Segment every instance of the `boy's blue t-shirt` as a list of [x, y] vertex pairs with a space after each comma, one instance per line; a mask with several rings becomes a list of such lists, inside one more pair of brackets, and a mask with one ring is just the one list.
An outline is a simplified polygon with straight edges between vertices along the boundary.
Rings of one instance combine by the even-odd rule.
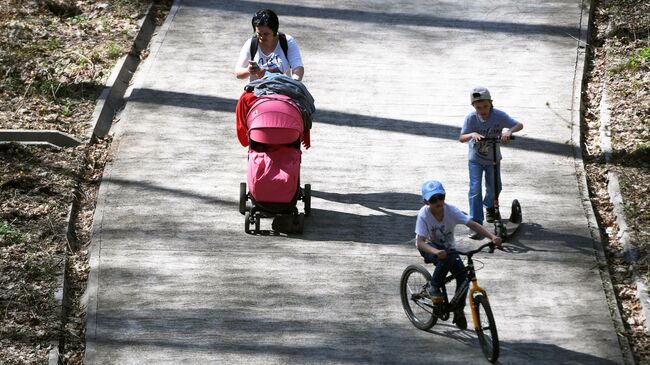
[[[465, 134], [475, 132], [487, 137], [493, 137], [501, 135], [503, 128], [513, 128], [518, 122], [504, 112], [493, 107], [487, 120], [483, 121], [476, 112], [470, 113], [465, 119], [463, 126], [461, 130], [461, 134]], [[468, 143], [468, 160], [474, 162], [484, 165], [492, 164], [492, 144], [484, 141], [476, 142], [471, 139]], [[496, 144], [497, 152], [497, 161], [501, 160], [501, 156], [499, 144]]]

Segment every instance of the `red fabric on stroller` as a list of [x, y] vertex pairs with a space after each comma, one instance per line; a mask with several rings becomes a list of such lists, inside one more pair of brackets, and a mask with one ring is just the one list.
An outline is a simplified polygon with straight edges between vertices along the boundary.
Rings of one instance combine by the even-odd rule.
[[276, 203], [290, 203], [295, 196], [298, 186], [300, 174], [301, 151], [296, 141], [300, 140], [303, 134], [304, 125], [300, 111], [291, 98], [284, 95], [273, 94], [261, 97], [252, 105], [247, 115], [246, 121], [248, 136], [252, 146], [248, 154], [248, 166], [247, 181], [251, 195], [257, 202]]
[[296, 192], [298, 185], [300, 173], [300, 169], [301, 151], [297, 149], [288, 147], [281, 147], [276, 150], [261, 152], [253, 150], [249, 150], [248, 155], [248, 168], [247, 181], [251, 195], [259, 202], [278, 203], [287, 203], [291, 202]]
[[[245, 147], [249, 145], [249, 141], [247, 119], [248, 114], [252, 107], [259, 99], [250, 91], [245, 91], [240, 97], [236, 107], [236, 126], [238, 141], [239, 139], [241, 145]], [[308, 129], [303, 131], [301, 142], [305, 149], [310, 149], [310, 130]]]
[[247, 127], [250, 140], [266, 144], [288, 144], [296, 141], [302, 136], [304, 128], [301, 112], [289, 96], [273, 94], [261, 97], [254, 103], [247, 115]]

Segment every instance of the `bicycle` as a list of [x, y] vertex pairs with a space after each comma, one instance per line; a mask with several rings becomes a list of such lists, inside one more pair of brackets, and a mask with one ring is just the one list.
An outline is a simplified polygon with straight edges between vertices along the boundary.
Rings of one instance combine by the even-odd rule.
[[488, 247], [491, 254], [494, 250], [494, 244], [490, 242], [483, 245], [477, 249], [466, 252], [456, 251], [448, 251], [467, 257], [467, 264], [463, 272], [467, 273], [467, 279], [461, 283], [460, 290], [456, 290], [454, 297], [449, 302], [445, 285], [456, 278], [460, 273], [447, 276], [441, 289], [443, 293], [443, 303], [433, 304], [428, 296], [426, 288], [432, 277], [429, 271], [421, 265], [410, 265], [403, 272], [400, 283], [400, 293], [403, 307], [407, 316], [414, 326], [422, 330], [428, 330], [436, 324], [438, 319], [445, 321], [449, 319], [450, 314], [461, 307], [460, 298], [469, 290], [468, 296], [474, 325], [483, 353], [489, 362], [496, 362], [499, 355], [499, 343], [497, 329], [486, 291], [478, 285], [472, 256]]

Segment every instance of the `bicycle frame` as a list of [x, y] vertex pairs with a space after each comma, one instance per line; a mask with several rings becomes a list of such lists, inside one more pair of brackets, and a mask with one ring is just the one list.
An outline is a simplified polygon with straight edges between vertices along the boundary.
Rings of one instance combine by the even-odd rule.
[[[442, 303], [433, 303], [432, 298], [427, 292], [432, 278], [430, 271], [422, 265], [410, 265], [404, 270], [400, 282], [400, 296], [406, 315], [416, 328], [423, 330], [428, 330], [435, 325], [438, 319], [447, 320], [452, 312], [456, 313], [464, 304], [464, 295], [469, 294], [469, 302], [475, 329], [484, 355], [491, 362], [495, 362], [499, 355], [499, 343], [496, 325], [486, 292], [478, 283], [472, 256], [487, 247], [493, 252], [495, 247], [491, 242], [481, 245], [478, 249], [464, 252], [449, 249], [448, 254], [457, 254], [467, 257], [467, 265], [461, 270], [446, 276], [440, 289], [442, 289]], [[446, 285], [453, 280], [458, 280], [460, 276], [465, 278], [457, 285], [452, 300], [448, 300]], [[465, 319], [455, 324], [462, 329], [468, 328]]]
[[[472, 315], [472, 319], [474, 324], [475, 330], [478, 330], [479, 326], [479, 321], [474, 300], [474, 294], [478, 292], [482, 294], [489, 300], [487, 293], [483, 288], [479, 286], [472, 262], [471, 278], [468, 279], [471, 281], [471, 286], [468, 297], [471, 311]], [[471, 259], [471, 256], [468, 260], [468, 267]]]
[[[487, 292], [479, 285], [475, 271], [472, 256], [486, 247], [491, 247], [490, 250], [492, 253], [493, 249], [491, 243], [487, 243], [475, 250], [465, 253], [457, 251], [456, 253], [467, 256], [467, 265], [464, 270], [467, 274], [467, 279], [461, 283], [461, 287], [469, 284], [470, 282], [469, 289], [468, 298], [472, 315], [472, 319], [474, 323], [475, 330], [478, 330], [479, 324], [478, 314], [476, 313], [476, 309], [474, 299], [476, 293], [483, 294], [487, 300], [488, 298]], [[446, 309], [445, 312], [445, 317], [448, 317], [449, 312], [453, 311], [457, 305], [456, 301], [460, 292], [455, 293], [451, 301], [447, 301], [447, 296], [446, 289], [444, 289], [445, 305]], [[446, 284], [455, 279], [458, 275], [458, 273], [448, 276], [445, 280], [445, 284]]]

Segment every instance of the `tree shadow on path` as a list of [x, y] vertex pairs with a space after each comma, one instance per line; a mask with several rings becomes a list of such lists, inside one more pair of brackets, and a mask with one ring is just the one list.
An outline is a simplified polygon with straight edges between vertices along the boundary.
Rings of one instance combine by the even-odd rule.
[[[438, 138], [452, 140], [457, 140], [460, 133], [460, 127], [453, 126], [442, 123], [428, 122], [420, 122], [400, 119], [386, 118], [328, 110], [319, 109], [314, 116], [314, 128], [318, 128], [318, 124], [323, 124], [352, 127], [398, 133], [424, 137]], [[144, 88], [135, 90], [129, 101], [135, 102], [182, 107], [233, 113], [232, 120], [233, 126], [235, 123], [234, 112], [237, 104], [237, 100], [215, 96], [200, 95]], [[516, 140], [509, 144], [507, 148], [512, 148], [562, 156], [573, 156], [573, 147], [569, 144], [554, 142], [528, 137], [518, 136]]]
[[[336, 20], [384, 25], [424, 26], [454, 29], [462, 29], [477, 30], [482, 32], [501, 33], [516, 35], [541, 35], [565, 37], [569, 36], [578, 37], [580, 30], [577, 26], [569, 26], [538, 24], [528, 24], [502, 21], [474, 20], [441, 16], [428, 13], [395, 13], [333, 8], [248, 1], [232, 1], [228, 2], [221, 1], [207, 3], [203, 2], [194, 7], [217, 9], [235, 12], [240, 12], [248, 15], [261, 8], [271, 8], [282, 16], [289, 16]], [[540, 7], [540, 13], [544, 14], [544, 9]], [[185, 3], [182, 6], [193, 6]]]

